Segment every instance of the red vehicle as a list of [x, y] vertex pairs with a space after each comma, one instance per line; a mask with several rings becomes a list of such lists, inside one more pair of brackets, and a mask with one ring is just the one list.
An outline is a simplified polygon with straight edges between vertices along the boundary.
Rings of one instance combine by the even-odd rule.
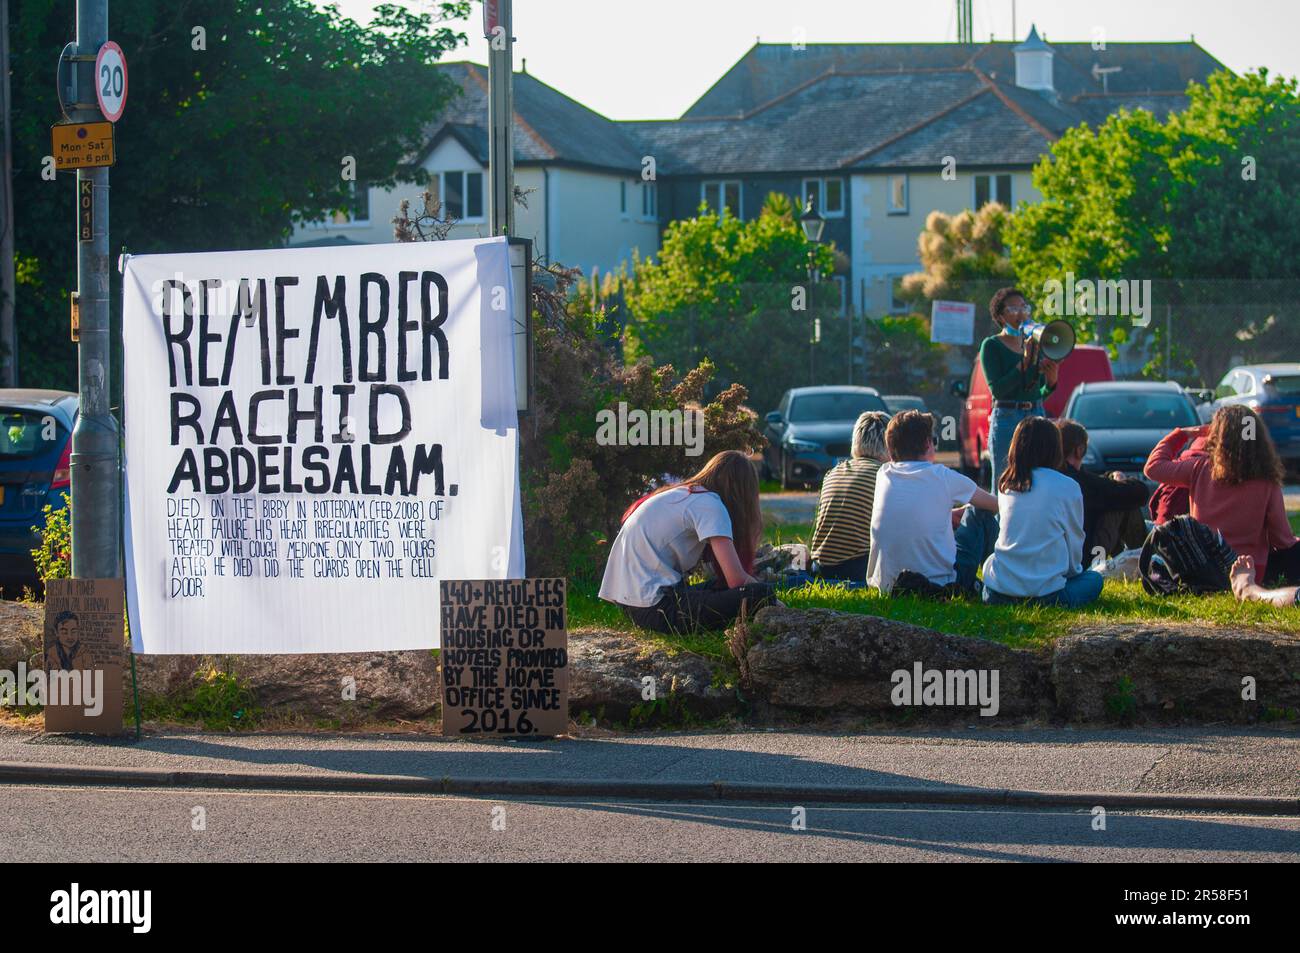
[[[977, 358], [969, 382], [958, 380], [952, 385], [951, 394], [964, 400], [959, 426], [961, 466], [972, 474], [977, 473], [980, 486], [987, 486], [990, 480], [991, 463], [988, 450], [989, 422], [992, 406], [992, 397]], [[1075, 387], [1084, 382], [1112, 381], [1114, 377], [1108, 353], [1104, 347], [1093, 345], [1078, 345], [1063, 361], [1060, 368], [1057, 387], [1043, 403], [1049, 417], [1060, 417]]]

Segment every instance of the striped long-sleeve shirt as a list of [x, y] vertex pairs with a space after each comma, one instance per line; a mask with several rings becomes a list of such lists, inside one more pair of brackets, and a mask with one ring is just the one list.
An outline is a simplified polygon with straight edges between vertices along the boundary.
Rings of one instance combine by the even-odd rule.
[[834, 565], [869, 554], [873, 502], [877, 475], [881, 464], [869, 458], [856, 458], [842, 462], [826, 473], [821, 489], [810, 550], [812, 558], [825, 565]]

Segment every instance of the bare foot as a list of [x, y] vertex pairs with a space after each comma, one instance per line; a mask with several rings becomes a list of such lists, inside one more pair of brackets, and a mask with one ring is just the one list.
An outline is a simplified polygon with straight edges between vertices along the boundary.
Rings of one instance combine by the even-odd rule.
[[1237, 557], [1230, 570], [1230, 579], [1232, 591], [1238, 600], [1245, 600], [1249, 591], [1255, 586], [1256, 580], [1255, 566], [1252, 557], [1247, 555]]

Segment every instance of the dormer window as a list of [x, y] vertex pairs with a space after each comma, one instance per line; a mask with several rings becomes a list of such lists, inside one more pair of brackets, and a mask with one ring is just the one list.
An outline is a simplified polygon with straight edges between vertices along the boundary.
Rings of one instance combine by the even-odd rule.
[[1054, 92], [1053, 66], [1054, 50], [1039, 37], [1034, 25], [1028, 38], [1014, 49], [1016, 77], [1016, 85], [1021, 88], [1044, 92]]

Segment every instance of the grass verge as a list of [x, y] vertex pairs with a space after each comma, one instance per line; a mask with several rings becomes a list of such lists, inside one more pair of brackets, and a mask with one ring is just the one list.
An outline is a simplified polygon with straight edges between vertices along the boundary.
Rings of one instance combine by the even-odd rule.
[[[1099, 601], [1080, 610], [1021, 605], [990, 606], [966, 602], [937, 602], [910, 597], [887, 597], [875, 590], [820, 584], [778, 592], [783, 603], [794, 608], [825, 608], [898, 620], [952, 634], [982, 638], [1018, 648], [1046, 647], [1078, 625], [1117, 623], [1171, 623], [1300, 633], [1300, 611], [1238, 602], [1229, 594], [1164, 598], [1149, 596], [1137, 582], [1108, 582]], [[569, 590], [571, 628], [596, 628], [637, 634], [651, 642], [721, 658], [728, 654], [722, 633], [687, 636], [665, 636], [637, 629], [620, 610], [596, 597], [596, 585], [573, 580]]]
[[[786, 605], [797, 608], [825, 608], [898, 620], [952, 634], [982, 638], [1019, 648], [1043, 648], [1079, 625], [1112, 623], [1181, 624], [1300, 633], [1300, 610], [1275, 608], [1256, 603], [1240, 604], [1229, 594], [1164, 598], [1149, 596], [1138, 582], [1108, 581], [1099, 601], [1080, 610], [1020, 605], [987, 606], [969, 602], [936, 602], [910, 597], [890, 597], [873, 590], [822, 584], [780, 591], [779, 596]], [[572, 579], [570, 589], [570, 623], [573, 628], [588, 627], [635, 633], [653, 643], [693, 651], [707, 656], [725, 658], [728, 654], [722, 633], [677, 637], [639, 631], [618, 608], [597, 598], [598, 585]], [[768, 523], [764, 527], [764, 541], [775, 544], [808, 542], [812, 525]], [[1288, 517], [1295, 531], [1300, 535], [1300, 513]]]

